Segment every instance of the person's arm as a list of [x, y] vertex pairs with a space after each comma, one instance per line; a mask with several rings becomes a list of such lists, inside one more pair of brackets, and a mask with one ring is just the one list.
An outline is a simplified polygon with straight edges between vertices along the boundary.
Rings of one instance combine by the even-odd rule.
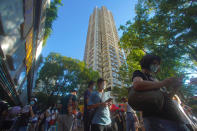
[[150, 90], [160, 88], [164, 86], [164, 83], [162, 82], [156, 82], [143, 80], [141, 77], [135, 77], [133, 80], [133, 85], [134, 89], [139, 91]]
[[98, 103], [96, 104], [88, 105], [88, 109], [92, 109], [102, 106], [106, 106], [110, 105], [106, 102], [102, 103]]
[[160, 82], [150, 81], [144, 80], [140, 77], [134, 77], [133, 81], [133, 85], [134, 89], [140, 91], [151, 90], [160, 88], [165, 86], [167, 87], [177, 80], [175, 79], [177, 78], [168, 78]]
[[132, 114], [134, 115], [134, 118], [135, 122], [139, 123], [138, 117], [136, 113]]
[[141, 110], [139, 113], [140, 124], [141, 123], [143, 123], [143, 114]]
[[45, 115], [46, 113], [46, 118], [50, 116], [50, 114], [48, 110], [46, 110]]
[[96, 102], [95, 99], [96, 95], [95, 94], [91, 94], [93, 95], [90, 95], [88, 103], [88, 107], [87, 108], [89, 109], [93, 109], [97, 108], [101, 106], [106, 106], [104, 107], [108, 106], [108, 102], [102, 102], [104, 103], [100, 102]]
[[174, 82], [171, 86], [172, 89], [168, 95], [170, 98], [174, 98], [173, 97], [180, 88], [182, 85], [182, 80], [180, 79], [178, 79], [175, 81]]
[[77, 108], [78, 103], [77, 100], [76, 96], [74, 96], [72, 100], [73, 100], [73, 107], [75, 111]]
[[30, 106], [30, 113], [31, 117], [34, 117], [35, 115], [33, 111], [32, 106]]

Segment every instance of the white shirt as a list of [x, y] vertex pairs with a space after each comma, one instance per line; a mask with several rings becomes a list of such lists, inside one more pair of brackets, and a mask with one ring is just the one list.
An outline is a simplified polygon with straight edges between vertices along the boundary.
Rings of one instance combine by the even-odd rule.
[[129, 102], [126, 102], [127, 108], [127, 112], [131, 113], [135, 113], [135, 112], [128, 103]]
[[47, 113], [48, 111], [49, 115], [46, 119], [47, 122], [48, 120], [48, 123], [51, 119], [50, 114], [51, 116], [51, 112], [48, 108]]

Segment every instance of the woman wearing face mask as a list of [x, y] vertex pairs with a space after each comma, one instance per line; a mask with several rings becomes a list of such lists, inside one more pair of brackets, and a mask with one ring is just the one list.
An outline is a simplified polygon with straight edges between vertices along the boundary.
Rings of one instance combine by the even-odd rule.
[[[145, 100], [143, 100], [147, 102], [145, 102], [137, 107], [141, 106], [143, 114], [144, 124], [146, 131], [188, 131], [187, 127], [185, 125], [181, 120], [178, 113], [174, 110], [172, 100], [173, 92], [169, 93], [167, 90], [171, 89], [172, 90], [176, 89], [176, 88], [181, 86], [181, 79], [177, 78], [168, 78], [162, 81], [158, 81], [157, 79], [153, 77], [159, 70], [161, 61], [160, 57], [154, 55], [148, 54], [144, 56], [140, 62], [141, 68], [143, 70], [136, 70], [133, 74], [132, 78], [133, 84], [133, 89], [137, 92], [142, 92], [144, 93], [142, 97], [140, 98], [142, 99], [146, 97], [146, 95], [150, 98], [147, 94], [151, 91], [155, 91], [161, 94], [162, 98], [163, 98], [155, 107], [152, 105], [150, 105], [154, 102], [150, 101], [150, 103]], [[143, 104], [146, 104], [146, 108], [145, 105], [142, 109], [142, 107]], [[157, 97], [159, 98], [155, 100], [157, 100], [161, 97]], [[160, 106], [156, 107], [158, 106], [157, 105], [162, 105]]]

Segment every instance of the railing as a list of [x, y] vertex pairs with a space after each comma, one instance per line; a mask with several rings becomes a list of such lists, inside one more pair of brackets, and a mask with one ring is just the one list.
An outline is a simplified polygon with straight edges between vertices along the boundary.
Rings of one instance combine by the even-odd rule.
[[19, 100], [17, 95], [16, 92], [14, 85], [10, 79], [8, 75], [8, 72], [3, 62], [3, 60], [1, 56], [0, 59], [0, 86], [1, 86], [0, 88], [4, 88], [3, 89], [14, 103], [17, 104], [19, 104]]

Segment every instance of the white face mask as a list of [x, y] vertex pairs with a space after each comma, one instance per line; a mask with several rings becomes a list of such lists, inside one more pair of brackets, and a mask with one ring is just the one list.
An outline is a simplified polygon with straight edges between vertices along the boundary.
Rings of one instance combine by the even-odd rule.
[[107, 88], [106, 83], [103, 88], [106, 89]]
[[36, 102], [32, 101], [31, 100], [30, 105], [34, 105], [35, 103]]
[[156, 73], [158, 70], [160, 66], [158, 65], [151, 65], [150, 68], [151, 72]]
[[106, 89], [106, 84], [104, 84], [104, 87], [103, 85], [102, 89]]
[[93, 90], [96, 90], [96, 86], [93, 86]]

